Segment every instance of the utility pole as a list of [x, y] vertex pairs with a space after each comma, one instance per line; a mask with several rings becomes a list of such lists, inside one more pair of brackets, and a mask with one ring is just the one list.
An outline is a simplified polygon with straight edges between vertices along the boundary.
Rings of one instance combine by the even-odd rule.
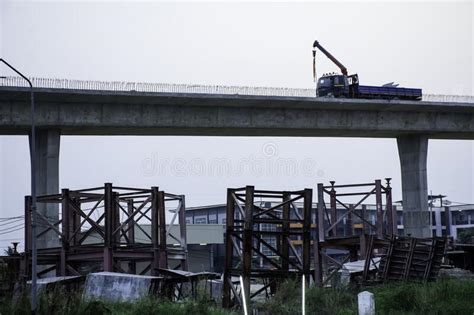
[[24, 79], [29, 84], [30, 90], [30, 108], [31, 114], [30, 121], [31, 125], [30, 146], [31, 175], [31, 195], [32, 207], [31, 205], [32, 213], [31, 227], [32, 233], [32, 273], [31, 296], [31, 308], [32, 314], [36, 314], [37, 304], [37, 256], [36, 219], [36, 147], [36, 138], [34, 94], [34, 91], [32, 83], [28, 78], [7, 62], [4, 59], [0, 58], [0, 62], [4, 64]]

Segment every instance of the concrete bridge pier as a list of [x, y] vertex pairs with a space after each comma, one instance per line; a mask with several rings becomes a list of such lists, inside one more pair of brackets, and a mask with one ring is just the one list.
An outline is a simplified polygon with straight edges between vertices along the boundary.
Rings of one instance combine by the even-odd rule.
[[[59, 159], [60, 137], [60, 131], [55, 129], [38, 129], [36, 131], [35, 147], [36, 149], [36, 184], [37, 196], [48, 194], [55, 194], [59, 193]], [[59, 217], [59, 205], [46, 205], [39, 203], [37, 205], [37, 211], [45, 217], [52, 223], [58, 221]], [[59, 239], [57, 235], [54, 231], [50, 230], [38, 238], [37, 248], [45, 248], [59, 245]], [[44, 221], [38, 218], [37, 223], [37, 232], [39, 234], [46, 229], [47, 225]], [[29, 138], [31, 146], [31, 135]]]
[[403, 207], [403, 219], [405, 235], [409, 234], [414, 237], [431, 237], [432, 233], [430, 223], [430, 213], [428, 207], [427, 174], [427, 159], [428, 137], [421, 135], [406, 135], [397, 137], [397, 141], [401, 166], [402, 191]]

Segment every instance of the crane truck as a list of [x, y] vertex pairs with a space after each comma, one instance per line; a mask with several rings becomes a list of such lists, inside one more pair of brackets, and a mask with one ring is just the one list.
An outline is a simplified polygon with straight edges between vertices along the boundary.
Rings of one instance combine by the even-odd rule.
[[313, 76], [316, 77], [316, 71], [315, 64], [316, 50], [318, 49], [340, 69], [341, 74], [333, 73], [325, 74], [317, 80], [316, 95], [320, 97], [349, 98], [372, 99], [389, 99], [412, 100], [422, 100], [422, 90], [415, 88], [402, 88], [392, 82], [381, 86], [367, 86], [359, 84], [359, 79], [357, 74], [348, 75], [347, 68], [315, 40], [313, 44]]

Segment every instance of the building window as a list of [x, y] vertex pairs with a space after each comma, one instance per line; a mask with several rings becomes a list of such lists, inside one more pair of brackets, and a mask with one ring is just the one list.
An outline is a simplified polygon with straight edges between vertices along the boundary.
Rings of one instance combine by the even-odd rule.
[[403, 214], [401, 212], [397, 212], [397, 225], [403, 225]]
[[458, 214], [458, 215], [456, 219], [456, 223], [457, 225], [466, 224], [468, 223], [466, 215], [465, 215], [462, 213]]
[[372, 213], [369, 215], [369, 220], [374, 226], [376, 222], [375, 223], [376, 219], [376, 214]]
[[[274, 236], [263, 236], [262, 239], [275, 249], [277, 245], [276, 239]], [[262, 244], [261, 246], [261, 250], [264, 255], [269, 256], [273, 256], [275, 255], [274, 252], [269, 249], [266, 245]]]
[[217, 220], [215, 219], [210, 219], [208, 223], [211, 224], [217, 224]]
[[203, 218], [195, 218], [194, 223], [197, 224], [206, 224], [207, 222], [206, 218], [205, 217]]
[[191, 220], [190, 219], [186, 219], [186, 224], [191, 224]]
[[222, 224], [226, 224], [226, 218], [224, 218], [221, 220]]
[[276, 231], [276, 224], [263, 223], [259, 225], [261, 226], [260, 227], [261, 231]]

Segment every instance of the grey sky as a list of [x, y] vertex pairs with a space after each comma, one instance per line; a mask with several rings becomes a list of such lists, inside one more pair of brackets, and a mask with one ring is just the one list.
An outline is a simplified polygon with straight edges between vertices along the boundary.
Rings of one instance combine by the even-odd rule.
[[[347, 66], [350, 73], [358, 72], [362, 84], [381, 84], [395, 80], [402, 86], [423, 88], [424, 93], [473, 95], [473, 23], [474, 7], [472, 2], [298, 3], [245, 3], [227, 4], [223, 3], [73, 2], [12, 1], [0, 0], [0, 55], [29, 76], [76, 79], [312, 88], [311, 45], [315, 38]], [[150, 137], [63, 137], [61, 141], [60, 187], [78, 188], [98, 185], [108, 181], [123, 185], [148, 187], [155, 184], [171, 192], [186, 194], [188, 206], [224, 202], [226, 187], [254, 184], [260, 188], [285, 189], [314, 188], [317, 182], [335, 180], [341, 184], [393, 177], [394, 199], [401, 199], [399, 162], [395, 139], [389, 139]], [[429, 190], [448, 195], [451, 200], [473, 203], [473, 147], [471, 141], [429, 141]], [[28, 138], [0, 136], [0, 217], [22, 215], [23, 196], [29, 192]], [[317, 74], [339, 70], [318, 53]], [[232, 169], [218, 177], [213, 166], [217, 163], [225, 163]], [[0, 247], [6, 246], [6, 239], [20, 236], [19, 232], [0, 236]], [[0, 67], [0, 74], [11, 75], [4, 67]]]

